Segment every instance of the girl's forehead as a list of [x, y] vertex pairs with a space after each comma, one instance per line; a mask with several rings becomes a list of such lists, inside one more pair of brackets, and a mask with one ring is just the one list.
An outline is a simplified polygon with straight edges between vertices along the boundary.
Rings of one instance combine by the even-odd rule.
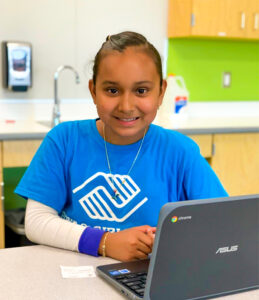
[[98, 77], [117, 77], [119, 78], [126, 75], [130, 77], [132, 76], [138, 78], [144, 77], [155, 78], [159, 75], [158, 74], [155, 63], [151, 56], [139, 47], [128, 47], [122, 52], [114, 50], [107, 51], [100, 61], [100, 64], [98, 70]]
[[115, 50], [111, 50], [107, 51], [103, 57], [100, 62], [100, 64], [105, 63], [108, 65], [111, 63], [132, 63], [142, 61], [148, 62], [148, 61], [153, 63], [155, 64], [153, 60], [149, 54], [143, 49], [139, 47], [129, 47], [122, 51], [122, 52]]

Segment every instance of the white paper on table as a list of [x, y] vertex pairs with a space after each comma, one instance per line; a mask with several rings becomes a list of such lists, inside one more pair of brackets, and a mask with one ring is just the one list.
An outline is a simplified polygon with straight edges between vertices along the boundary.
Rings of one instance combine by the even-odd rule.
[[95, 271], [93, 266], [74, 266], [76, 267], [70, 266], [60, 266], [61, 268], [61, 273], [63, 278], [83, 278], [96, 277]]

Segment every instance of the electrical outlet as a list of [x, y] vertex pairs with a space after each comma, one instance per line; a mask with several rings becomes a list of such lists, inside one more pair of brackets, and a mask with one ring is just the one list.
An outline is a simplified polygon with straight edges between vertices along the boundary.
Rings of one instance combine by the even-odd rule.
[[223, 72], [223, 88], [227, 88], [230, 87], [231, 83], [231, 73], [229, 72]]

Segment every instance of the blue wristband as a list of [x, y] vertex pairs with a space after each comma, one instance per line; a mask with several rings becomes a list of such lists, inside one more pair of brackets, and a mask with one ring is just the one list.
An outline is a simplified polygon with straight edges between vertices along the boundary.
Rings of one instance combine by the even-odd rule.
[[80, 253], [83, 253], [88, 254], [94, 256], [99, 256], [98, 251], [99, 245], [102, 237], [105, 232], [105, 231], [96, 228], [88, 227], [83, 231], [78, 244], [78, 249]]

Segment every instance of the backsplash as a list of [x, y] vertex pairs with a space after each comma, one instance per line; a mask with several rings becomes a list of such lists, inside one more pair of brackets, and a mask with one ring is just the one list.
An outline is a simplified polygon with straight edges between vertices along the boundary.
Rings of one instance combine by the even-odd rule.
[[[42, 120], [49, 121], [52, 119], [53, 107], [54, 103], [53, 99], [32, 99], [28, 100], [20, 99], [21, 100], [13, 99], [6, 100], [0, 100], [0, 121], [37, 121]], [[61, 99], [60, 107], [61, 115], [61, 120], [76, 120], [90, 118], [95, 118], [98, 116], [97, 113], [96, 108], [91, 99]]]
[[[259, 101], [213, 101], [199, 101], [201, 102], [191, 101], [188, 106], [188, 117], [193, 118], [228, 117], [259, 117]], [[53, 108], [53, 100], [51, 99], [18, 100], [14, 99], [10, 99], [8, 100], [1, 100], [0, 105], [0, 122], [17, 121], [51, 121]], [[91, 99], [62, 99], [60, 107], [61, 111], [61, 121], [72, 120], [77, 120], [97, 118], [98, 116], [96, 109], [96, 107]]]
[[[183, 76], [187, 87], [190, 93], [190, 101], [234, 101], [259, 100], [259, 41], [216, 40], [210, 39], [178, 39], [169, 39], [168, 48], [168, 55], [167, 74], [172, 73]], [[223, 72], [231, 72], [231, 86], [227, 88], [223, 88]]]

